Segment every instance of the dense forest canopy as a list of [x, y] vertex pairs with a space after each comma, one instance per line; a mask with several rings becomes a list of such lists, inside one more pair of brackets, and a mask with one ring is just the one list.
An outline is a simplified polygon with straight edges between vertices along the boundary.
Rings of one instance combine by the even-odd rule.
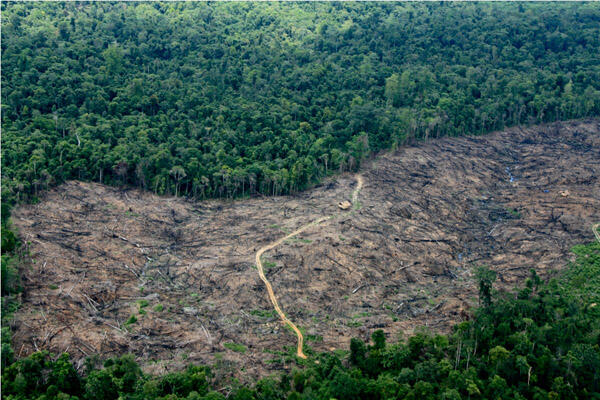
[[355, 169], [368, 154], [419, 138], [486, 132], [510, 125], [600, 115], [600, 3], [507, 4], [321, 3], [2, 3], [2, 165], [4, 201], [30, 198], [48, 186], [71, 178], [137, 186], [163, 194], [183, 194], [196, 197], [230, 197], [255, 193], [281, 194], [300, 190], [332, 172]]

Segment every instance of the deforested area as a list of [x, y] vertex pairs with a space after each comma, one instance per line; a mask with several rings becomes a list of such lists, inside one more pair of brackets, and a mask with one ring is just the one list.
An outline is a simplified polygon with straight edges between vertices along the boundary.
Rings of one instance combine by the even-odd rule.
[[346, 348], [352, 337], [368, 338], [374, 329], [383, 328], [390, 337], [424, 326], [436, 332], [448, 332], [451, 325], [468, 318], [470, 308], [477, 305], [477, 290], [473, 276], [475, 266], [486, 265], [498, 274], [498, 287], [505, 291], [517, 286], [534, 269], [545, 279], [562, 269], [573, 245], [594, 239], [590, 226], [600, 213], [600, 123], [593, 119], [506, 130], [481, 137], [446, 138], [403, 148], [375, 159], [359, 173], [364, 181], [351, 210], [340, 210], [338, 202], [352, 199], [357, 180], [352, 173], [336, 177], [309, 191], [290, 196], [201, 202], [159, 197], [144, 191], [71, 181], [45, 193], [38, 204], [17, 207], [12, 218], [26, 245], [30, 262], [23, 270], [23, 304], [13, 320], [15, 349], [23, 356], [40, 349], [69, 353], [78, 361], [93, 353], [106, 357], [130, 352], [139, 357], [145, 369], [159, 373], [194, 362], [226, 364], [220, 373], [253, 376], [286, 367], [282, 353], [295, 346], [295, 335], [283, 327], [272, 308], [253, 259], [258, 249], [321, 217], [330, 217], [263, 255], [263, 264], [285, 313], [302, 330], [310, 350], [323, 351]]
[[1, 400], [407, 400], [600, 399], [600, 2], [136, 2], [1, 2], [0, 7], [1, 362]]

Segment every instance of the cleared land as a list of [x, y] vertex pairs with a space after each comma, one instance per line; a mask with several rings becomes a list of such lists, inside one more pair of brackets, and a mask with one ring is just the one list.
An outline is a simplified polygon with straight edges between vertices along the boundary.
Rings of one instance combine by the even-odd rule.
[[472, 274], [474, 265], [487, 264], [499, 273], [499, 284], [509, 289], [527, 276], [532, 267], [545, 277], [562, 268], [570, 246], [595, 239], [590, 227], [600, 216], [600, 121], [589, 120], [502, 131], [481, 137], [448, 138], [404, 148], [378, 158], [360, 172], [365, 183], [352, 210], [341, 212], [336, 204], [351, 197], [357, 181], [353, 175], [341, 175], [297, 196], [194, 203], [183, 199], [164, 198], [136, 190], [123, 190], [92, 183], [70, 182], [46, 193], [40, 203], [16, 208], [13, 219], [30, 252], [31, 264], [25, 269], [23, 306], [14, 319], [16, 353], [24, 355], [42, 347], [54, 352], [67, 351], [79, 359], [98, 352], [103, 357], [129, 352], [135, 353], [150, 372], [178, 368], [191, 361], [219, 363], [218, 373], [250, 376], [289, 365], [279, 353], [287, 348], [295, 352], [296, 336], [283, 326], [272, 306], [254, 263], [257, 250], [322, 216], [338, 215], [278, 245], [263, 256], [263, 268], [286, 315], [303, 331], [306, 345], [317, 350], [346, 349], [351, 336], [367, 337], [375, 328], [382, 328], [392, 337], [422, 325], [440, 331], [467, 316], [466, 309], [477, 300]]

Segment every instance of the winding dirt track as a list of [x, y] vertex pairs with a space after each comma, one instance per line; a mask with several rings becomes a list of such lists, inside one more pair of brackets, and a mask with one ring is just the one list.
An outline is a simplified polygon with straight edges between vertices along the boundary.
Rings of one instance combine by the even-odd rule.
[[356, 205], [358, 200], [358, 195], [363, 186], [364, 182], [363, 177], [360, 175], [356, 175], [357, 185], [354, 191], [353, 190], [352, 201], [353, 205]]
[[[326, 220], [333, 218], [334, 215], [322, 217], [308, 224], [301, 227], [289, 234], [268, 245], [261, 248], [257, 251], [255, 259], [260, 278], [265, 284], [271, 302], [273, 306], [283, 323], [287, 324], [295, 333], [298, 339], [297, 346], [297, 356], [306, 360], [307, 356], [303, 352], [303, 335], [296, 325], [291, 321], [286, 316], [279, 305], [271, 284], [265, 276], [263, 265], [261, 258], [264, 253], [276, 247], [285, 241], [295, 236], [313, 226], [315, 226]], [[361, 175], [356, 175], [357, 184], [352, 195], [352, 202], [355, 207], [358, 199], [358, 195], [363, 186], [364, 182]]]

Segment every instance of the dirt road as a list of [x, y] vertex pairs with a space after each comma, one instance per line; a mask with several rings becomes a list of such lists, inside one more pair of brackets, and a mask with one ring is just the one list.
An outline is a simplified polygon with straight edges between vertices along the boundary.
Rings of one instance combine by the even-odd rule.
[[352, 201], [353, 205], [356, 206], [357, 204], [358, 199], [358, 195], [363, 186], [364, 183], [363, 178], [361, 175], [356, 175], [357, 185], [354, 191], [353, 190]]
[[[297, 356], [305, 359], [307, 358], [303, 351], [303, 343], [304, 339], [303, 335], [296, 325], [291, 321], [287, 317], [279, 305], [271, 285], [265, 275], [261, 256], [266, 252], [273, 249], [287, 240], [299, 234], [307, 229], [333, 217], [334, 216], [325, 216], [299, 228], [293, 232], [268, 245], [261, 248], [258, 251], [255, 258], [258, 271], [260, 278], [264, 282], [268, 292], [269, 298], [281, 320], [291, 328], [295, 333], [298, 339], [297, 346]], [[352, 195], [352, 202], [355, 207], [358, 199], [358, 195], [364, 183], [363, 179], [361, 175], [356, 175], [357, 184]]]

